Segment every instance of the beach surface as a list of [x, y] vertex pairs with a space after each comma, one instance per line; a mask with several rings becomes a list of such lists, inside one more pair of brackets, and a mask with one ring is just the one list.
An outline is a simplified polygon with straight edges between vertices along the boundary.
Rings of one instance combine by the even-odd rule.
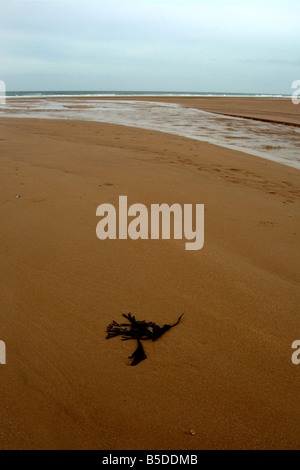
[[299, 105], [294, 105], [291, 99], [270, 97], [266, 98], [258, 97], [242, 97], [196, 97], [192, 96], [188, 97], [178, 97], [174, 96], [166, 97], [140, 96], [132, 97], [128, 96], [124, 97], [119, 96], [117, 97], [89, 97], [91, 98], [82, 97], [76, 99], [86, 101], [98, 99], [99, 101], [104, 100], [118, 101], [122, 100], [127, 101], [141, 101], [168, 103], [172, 103], [213, 113], [230, 116], [246, 118], [267, 122], [271, 122], [291, 125], [300, 126], [300, 114]]
[[201, 97], [197, 98], [191, 97], [185, 98], [161, 98], [157, 101], [171, 102], [198, 109], [205, 111], [223, 115], [239, 117], [252, 119], [260, 121], [270, 122], [300, 126], [300, 115], [299, 106], [294, 105], [291, 99], [281, 98], [244, 98], [236, 97], [232, 98], [226, 97]]
[[[292, 343], [299, 338], [299, 214], [300, 174], [298, 170], [260, 158], [187, 138], [151, 131], [92, 122], [22, 119], [0, 119], [0, 207], [1, 215], [0, 246], [2, 307], [0, 313], [0, 340], [6, 341], [7, 365], [1, 366], [0, 449], [175, 449], [300, 449], [299, 367], [292, 364]], [[96, 208], [103, 203], [117, 204], [120, 195], [127, 195], [129, 203], [205, 204], [205, 245], [202, 251], [188, 252], [181, 240], [99, 240], [96, 236]], [[144, 344], [148, 359], [136, 367], [130, 367], [128, 357], [135, 348], [135, 343], [105, 339], [106, 326], [113, 320], [120, 321], [122, 313], [134, 313], [138, 319], [162, 324], [175, 322], [180, 314], [185, 313], [181, 323], [156, 342]], [[207, 108], [240, 115], [242, 107], [207, 100]], [[299, 117], [281, 109], [274, 117], [282, 122], [299, 122]], [[269, 118], [273, 111], [251, 105], [252, 118]]]

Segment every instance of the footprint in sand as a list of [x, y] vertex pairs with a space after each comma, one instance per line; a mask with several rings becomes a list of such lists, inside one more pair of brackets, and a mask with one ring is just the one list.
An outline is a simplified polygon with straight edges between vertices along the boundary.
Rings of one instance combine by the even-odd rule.
[[261, 226], [269, 227], [273, 227], [277, 225], [279, 225], [270, 221], [261, 221], [256, 225]]

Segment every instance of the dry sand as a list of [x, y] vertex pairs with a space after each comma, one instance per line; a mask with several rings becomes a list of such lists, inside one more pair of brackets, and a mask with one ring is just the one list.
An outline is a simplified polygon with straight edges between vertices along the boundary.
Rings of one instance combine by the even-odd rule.
[[[300, 449], [300, 412], [299, 407], [300, 367], [291, 363], [292, 342], [299, 338], [299, 171], [266, 160], [177, 136], [111, 125], [85, 122], [1, 119], [0, 152], [0, 198], [1, 224], [0, 238], [1, 288], [0, 338], [7, 344], [7, 366], [1, 366], [0, 449], [256, 449]], [[130, 203], [205, 203], [205, 248], [198, 252], [186, 252], [183, 241], [99, 241], [96, 237], [96, 207], [105, 201], [117, 205], [119, 195], [127, 195]], [[140, 318], [168, 324], [185, 312], [182, 323], [157, 342], [145, 345], [148, 359], [136, 367], [129, 367], [127, 356], [135, 349], [132, 343], [105, 339], [106, 324], [130, 311]]]

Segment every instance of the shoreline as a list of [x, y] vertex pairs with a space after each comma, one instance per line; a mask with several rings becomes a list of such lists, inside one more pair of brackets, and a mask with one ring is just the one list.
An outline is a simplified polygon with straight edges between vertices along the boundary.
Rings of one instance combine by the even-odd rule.
[[291, 98], [255, 97], [217, 97], [213, 96], [209, 97], [202, 97], [186, 96], [182, 97], [170, 96], [144, 96], [109, 96], [105, 97], [95, 96], [59, 96], [53, 97], [49, 96], [35, 97], [30, 98], [26, 97], [8, 97], [11, 99], [18, 101], [28, 100], [33, 101], [41, 99], [50, 100], [68, 100], [72, 99], [82, 101], [82, 100], [91, 101], [95, 100], [104, 101], [142, 101], [159, 102], [179, 104], [188, 107], [226, 116], [251, 119], [263, 122], [274, 123], [285, 125], [291, 125], [296, 127], [300, 127], [300, 105], [294, 105]]
[[[280, 106], [277, 99], [233, 99], [193, 98], [187, 99], [183, 98], [127, 97], [110, 99], [102, 98], [80, 98], [37, 98], [21, 100], [14, 100], [12, 107], [4, 118], [18, 118], [18, 113], [24, 118], [54, 119], [96, 122], [109, 122], [113, 124], [164, 132], [173, 135], [178, 135], [242, 152], [299, 169], [300, 165], [298, 148], [296, 143], [299, 136], [300, 116], [297, 112], [298, 108], [289, 100], [280, 100]], [[160, 110], [154, 103], [171, 104]], [[178, 109], [171, 105], [180, 105]], [[96, 104], [103, 102], [103, 107]], [[119, 104], [110, 106], [114, 102]]]
[[[296, 161], [293, 165], [286, 163], [282, 160], [270, 158], [253, 153], [251, 153], [246, 149], [235, 147], [227, 146], [203, 140], [199, 140], [195, 137], [191, 137], [160, 130], [143, 128], [128, 124], [120, 124], [82, 119], [58, 118], [27, 118], [22, 117], [22, 118], [12, 116], [10, 117], [0, 117], [0, 121], [18, 121], [26, 120], [40, 122], [38, 121], [51, 122], [68, 122], [82, 124], [86, 123], [93, 124], [97, 124], [105, 126], [111, 126], [140, 131], [143, 131], [167, 135], [171, 137], [177, 137], [193, 141], [197, 143], [206, 145], [230, 151], [240, 155], [246, 156], [249, 158], [254, 158], [277, 164], [294, 170], [299, 172], [299, 168], [296, 165]], [[235, 118], [239, 116], [231, 116]], [[270, 120], [265, 122], [271, 122]], [[255, 120], [261, 120], [257, 119], [252, 119]]]

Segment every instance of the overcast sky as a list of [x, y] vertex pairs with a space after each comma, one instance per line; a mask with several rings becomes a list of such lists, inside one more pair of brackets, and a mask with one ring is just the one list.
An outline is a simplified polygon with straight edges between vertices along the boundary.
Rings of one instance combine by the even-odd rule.
[[99, 0], [0, 0], [0, 79], [6, 82], [8, 90], [72, 90], [171, 91], [269, 93], [291, 93], [291, 82], [300, 78], [300, 0]]

